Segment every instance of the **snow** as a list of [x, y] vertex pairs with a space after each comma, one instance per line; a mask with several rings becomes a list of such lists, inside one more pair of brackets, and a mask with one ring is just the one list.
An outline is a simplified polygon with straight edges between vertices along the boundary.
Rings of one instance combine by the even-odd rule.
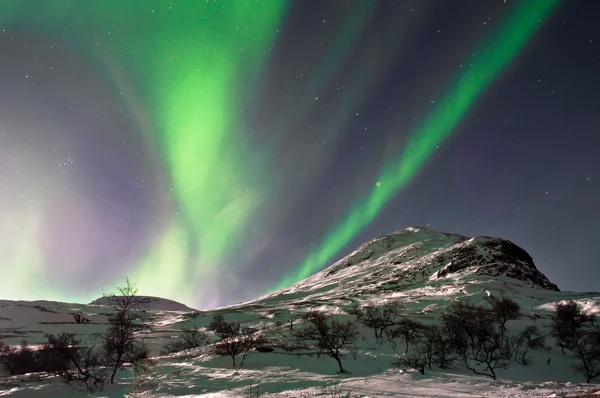
[[[175, 301], [162, 298], [155, 297], [149, 296], [137, 296], [138, 307], [143, 308], [150, 308], [158, 310], [173, 311], [183, 311], [185, 312], [192, 311], [195, 310], [183, 304]], [[110, 301], [109, 297], [101, 297], [91, 302], [90, 305], [109, 305]]]
[[[492, 249], [477, 247], [480, 243], [492, 238], [472, 239], [415, 227], [367, 243], [330, 267], [287, 288], [252, 301], [209, 311], [197, 311], [167, 299], [151, 298], [145, 307], [153, 316], [152, 332], [147, 337], [154, 363], [152, 373], [146, 385], [135, 384], [132, 372], [126, 369], [119, 373], [118, 384], [108, 386], [95, 397], [245, 397], [251, 388], [258, 388], [261, 397], [297, 397], [332, 396], [333, 391], [355, 397], [531, 397], [571, 396], [584, 393], [591, 388], [570, 367], [574, 357], [569, 353], [563, 356], [550, 337], [546, 338], [547, 349], [532, 350], [533, 365], [523, 366], [514, 363], [507, 369], [498, 371], [499, 380], [478, 376], [459, 366], [449, 369], [427, 369], [424, 374], [402, 371], [392, 365], [398, 355], [391, 344], [374, 342], [372, 331], [360, 325], [361, 338], [347, 351], [343, 366], [352, 373], [340, 375], [334, 360], [328, 357], [318, 357], [313, 349], [286, 350], [294, 341], [289, 319], [294, 318], [294, 330], [301, 327], [300, 315], [314, 309], [333, 314], [345, 321], [356, 319], [347, 313], [353, 304], [381, 304], [394, 299], [401, 300], [411, 318], [427, 324], [437, 323], [446, 306], [460, 298], [467, 298], [476, 303], [482, 303], [488, 295], [504, 292], [522, 306], [521, 318], [508, 322], [509, 333], [533, 324], [548, 334], [550, 313], [560, 301], [574, 300], [591, 313], [600, 313], [600, 293], [582, 293], [548, 290], [534, 283], [511, 278], [504, 273], [490, 275], [479, 272], [482, 267], [503, 265]], [[82, 338], [106, 329], [110, 307], [101, 299], [87, 305], [42, 301], [29, 302], [0, 300], [0, 338], [4, 343], [18, 345], [24, 338], [31, 344], [41, 344], [45, 333], [71, 332]], [[204, 330], [216, 313], [225, 315], [226, 320], [240, 322], [245, 327], [259, 328], [271, 341], [274, 352], [254, 353], [246, 359], [244, 368], [232, 370], [230, 358], [213, 356], [208, 346], [168, 355], [159, 355], [162, 346], [182, 329], [195, 326]], [[0, 378], [0, 397], [66, 397], [83, 395], [53, 377], [40, 374]], [[448, 256], [455, 248], [474, 247], [477, 253], [485, 251], [484, 259], [468, 268], [438, 278], [438, 272], [453, 263]], [[88, 324], [75, 323], [70, 313], [79, 313], [92, 321]], [[511, 266], [524, 267], [525, 273], [535, 271], [520, 262]]]

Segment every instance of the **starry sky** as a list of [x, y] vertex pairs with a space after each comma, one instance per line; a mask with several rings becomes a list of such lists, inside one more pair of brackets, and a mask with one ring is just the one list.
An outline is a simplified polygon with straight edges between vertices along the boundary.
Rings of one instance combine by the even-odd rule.
[[310, 276], [374, 237], [415, 225], [472, 236], [487, 235], [508, 238], [529, 251], [540, 270], [563, 290], [599, 291], [598, 257], [595, 242], [600, 221], [600, 62], [600, 2], [589, 0], [461, 0], [456, 2], [413, 0], [288, 1], [230, 0], [151, 0], [86, 2], [73, 0], [0, 0], [0, 297], [7, 299], [44, 299], [86, 302], [112, 289], [127, 275], [139, 285], [141, 294], [166, 297], [203, 309], [251, 299]]

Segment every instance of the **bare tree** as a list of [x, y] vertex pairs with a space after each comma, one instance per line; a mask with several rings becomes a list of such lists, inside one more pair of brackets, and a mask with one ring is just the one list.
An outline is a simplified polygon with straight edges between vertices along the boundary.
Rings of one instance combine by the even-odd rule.
[[577, 338], [580, 333], [583, 322], [591, 322], [594, 320], [593, 316], [584, 313], [579, 307], [576, 302], [571, 300], [564, 304], [558, 304], [552, 316], [551, 333], [550, 331], [551, 336], [555, 338], [557, 344], [561, 349], [563, 355], [565, 354], [564, 349], [571, 349], [575, 348], [577, 342]]
[[303, 342], [311, 343], [316, 345], [320, 354], [324, 354], [331, 357], [336, 360], [340, 373], [347, 373], [342, 364], [342, 357], [341, 350], [355, 342], [359, 335], [358, 330], [355, 324], [351, 322], [341, 322], [335, 319], [330, 320], [328, 315], [322, 312], [313, 311], [305, 314], [304, 319], [309, 322], [308, 326], [301, 329], [296, 332], [296, 338]]
[[236, 368], [236, 356], [242, 355], [242, 358], [238, 366], [242, 367], [247, 356], [253, 351], [268, 343], [265, 336], [260, 333], [249, 328], [242, 328], [237, 335], [223, 339], [214, 345], [213, 353], [217, 355], [229, 355], [232, 360], [232, 366]]
[[506, 364], [503, 357], [502, 344], [504, 334], [494, 317], [488, 310], [465, 301], [458, 301], [447, 308], [447, 312], [442, 317], [442, 323], [448, 334], [454, 351], [462, 361], [465, 367], [476, 374], [489, 376], [495, 380], [497, 379], [495, 370], [505, 368]]
[[360, 306], [361, 305], [354, 303], [348, 311], [348, 314], [356, 316], [357, 320], [361, 318], [363, 314], [363, 311]]
[[239, 333], [241, 327], [240, 323], [234, 322], [227, 322], [222, 314], [215, 314], [208, 327], [208, 330], [212, 331], [216, 335], [222, 339], [230, 337], [235, 336]]
[[202, 346], [206, 344], [208, 340], [208, 335], [204, 332], [199, 330], [195, 324], [193, 328], [187, 329], [182, 330], [179, 336], [175, 339], [165, 344], [162, 354], [168, 354], [172, 353], [186, 350]]
[[383, 340], [383, 335], [386, 329], [390, 328], [397, 324], [404, 308], [401, 302], [397, 301], [394, 301], [387, 303], [380, 308], [372, 305], [360, 308], [355, 305], [350, 311], [350, 313], [355, 315], [358, 321], [367, 327], [373, 329], [376, 341], [382, 344]]
[[500, 338], [500, 358], [506, 360], [518, 359], [520, 353], [521, 354], [521, 358], [525, 358], [525, 364], [527, 364], [528, 360], [527, 354], [522, 352], [526, 346], [525, 341], [525, 335], [521, 333], [506, 334], [503, 330], [500, 330], [501, 335]]
[[595, 330], [595, 331], [588, 333], [579, 332], [574, 345], [574, 351], [577, 362], [571, 366], [575, 371], [582, 374], [586, 377], [586, 383], [590, 383], [591, 380], [599, 376], [600, 376], [600, 329]]
[[113, 312], [109, 319], [109, 327], [104, 337], [104, 347], [107, 357], [107, 361], [112, 369], [110, 380], [110, 384], [114, 383], [115, 376], [118, 369], [123, 367], [127, 363], [131, 364], [136, 372], [144, 369], [144, 362], [147, 357], [147, 348], [145, 344], [141, 333], [149, 327], [149, 318], [146, 312], [139, 309], [139, 300], [137, 296], [138, 288], [127, 278], [125, 278], [125, 286], [116, 288], [119, 294], [111, 293], [104, 296], [108, 298], [110, 304], [113, 308]]
[[76, 339], [74, 334], [63, 332], [55, 335], [51, 334], [46, 335], [47, 342], [41, 350], [39, 355], [45, 364], [48, 371], [62, 377], [68, 384], [77, 388], [77, 384], [83, 384], [88, 392], [102, 390], [106, 379], [106, 374], [103, 359], [103, 355], [101, 344], [90, 342], [86, 345], [82, 345], [80, 341]]
[[223, 356], [227, 355], [231, 357], [233, 367], [236, 367], [236, 357], [241, 354], [242, 356], [239, 366], [243, 366], [245, 360], [250, 353], [268, 343], [267, 339], [263, 334], [256, 330], [249, 328], [241, 328], [240, 324], [236, 322], [227, 322], [221, 314], [216, 314], [207, 328], [221, 339], [221, 340], [214, 345], [212, 350], [213, 354]]
[[431, 325], [423, 328], [422, 335], [423, 339], [419, 345], [418, 351], [422, 353], [427, 360], [427, 363], [430, 369], [433, 363], [442, 369], [448, 368], [456, 359], [453, 349], [451, 340], [446, 331], [439, 326], [435, 325]]
[[490, 304], [491, 310], [496, 320], [500, 326], [503, 331], [507, 330], [505, 326], [508, 320], [517, 319], [520, 313], [520, 305], [502, 293], [501, 297], [499, 297], [492, 295], [485, 298], [486, 301]]
[[527, 326], [524, 331], [520, 332], [522, 339], [520, 346], [517, 349], [515, 353], [515, 360], [519, 363], [523, 365], [527, 365], [531, 364], [532, 360], [528, 354], [531, 349], [542, 348], [545, 346], [545, 337], [539, 330], [536, 326]]
[[428, 359], [426, 353], [419, 350], [415, 353], [408, 355], [400, 357], [393, 364], [405, 370], [416, 369], [423, 375], [425, 371], [425, 367], [428, 363]]
[[400, 339], [404, 341], [405, 345], [404, 356], [408, 353], [409, 348], [409, 344], [419, 339], [420, 333], [423, 327], [420, 323], [404, 317], [399, 319], [394, 327], [390, 329], [386, 329], [385, 332], [387, 339], [396, 346], [395, 340]]

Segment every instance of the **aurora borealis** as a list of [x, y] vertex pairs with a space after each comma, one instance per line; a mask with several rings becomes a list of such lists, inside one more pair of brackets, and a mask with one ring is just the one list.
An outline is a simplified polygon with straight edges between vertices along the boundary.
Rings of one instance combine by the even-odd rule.
[[[574, 264], [555, 242], [576, 248], [582, 238], [565, 238], [559, 229], [589, 228], [600, 220], [584, 211], [599, 197], [597, 162], [594, 153], [598, 84], [598, 29], [570, 25], [592, 26], [599, 7], [580, 2], [540, 1], [465, 1], [461, 11], [434, 1], [352, 1], [347, 3], [299, 1], [123, 1], [83, 2], [67, 0], [21, 1], [0, 0], [0, 204], [4, 217], [0, 226], [1, 298], [91, 301], [128, 275], [139, 284], [142, 294], [167, 297], [201, 308], [235, 303], [295, 282], [323, 268], [364, 240], [412, 225], [426, 225], [451, 232], [502, 236], [521, 243], [534, 257], [538, 266], [561, 286], [577, 286], [591, 279], [562, 275], [565, 268]], [[582, 249], [577, 263], [583, 273], [593, 252]], [[578, 45], [555, 46], [566, 37]], [[560, 144], [573, 155], [558, 154]]]
[[[33, 26], [64, 37], [100, 68], [113, 88], [123, 99], [123, 107], [130, 109], [149, 144], [148, 153], [160, 158], [154, 166], [163, 168], [153, 178], [167, 180], [167, 186], [160, 187], [169, 197], [158, 207], [168, 207], [169, 200], [175, 201], [173, 213], [166, 217], [153, 237], [144, 255], [130, 260], [134, 266], [130, 272], [144, 290], [170, 295], [174, 294], [189, 302], [197, 280], [210, 277], [230, 246], [242, 232], [248, 219], [261, 200], [261, 193], [256, 189], [255, 162], [245, 147], [238, 120], [228, 114], [237, 114], [243, 107], [244, 90], [252, 88], [243, 81], [257, 74], [285, 12], [286, 2], [244, 2], [216, 4], [209, 2], [179, 2], [172, 4], [161, 1], [147, 2], [143, 5], [118, 1], [83, 3], [67, 1], [50, 1], [42, 13], [49, 15], [39, 26], [29, 21]], [[22, 5], [4, 2], [6, 19], [22, 23], [21, 14], [37, 7], [35, 2]], [[14, 259], [18, 263], [26, 263], [39, 270], [44, 261], [40, 258]], [[9, 278], [14, 280], [27, 275], [20, 271]], [[92, 36], [97, 42], [81, 42], [81, 38]], [[157, 208], [156, 217], [171, 210]], [[69, 25], [65, 22], [78, 18], [79, 23]]]
[[457, 82], [443, 96], [439, 104], [433, 107], [432, 112], [418, 129], [407, 141], [399, 158], [385, 165], [367, 199], [360, 202], [350, 210], [349, 214], [330, 232], [322, 245], [303, 262], [297, 275], [292, 275], [282, 280], [277, 288], [283, 288], [316, 272], [336, 254], [361, 230], [376, 217], [386, 203], [416, 175], [431, 154], [451, 133], [460, 122], [471, 106], [493, 80], [518, 53], [532, 36], [536, 29], [539, 21], [545, 18], [559, 2], [557, 1], [523, 3], [514, 12], [514, 14], [490, 42], [481, 46], [483, 52], [473, 59], [471, 63], [460, 76]]

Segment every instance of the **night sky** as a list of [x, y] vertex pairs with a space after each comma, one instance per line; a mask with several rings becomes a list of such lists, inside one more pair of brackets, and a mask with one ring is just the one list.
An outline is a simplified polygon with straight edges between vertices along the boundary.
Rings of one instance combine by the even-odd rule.
[[372, 238], [415, 225], [472, 236], [487, 235], [508, 238], [529, 251], [539, 269], [563, 290], [600, 291], [598, 244], [600, 185], [600, 1], [510, 0], [413, 1], [157, 0], [46, 0], [0, 0], [0, 298], [88, 301], [120, 284], [126, 275], [139, 284], [140, 293], [174, 299], [202, 309], [251, 299], [309, 276]]

